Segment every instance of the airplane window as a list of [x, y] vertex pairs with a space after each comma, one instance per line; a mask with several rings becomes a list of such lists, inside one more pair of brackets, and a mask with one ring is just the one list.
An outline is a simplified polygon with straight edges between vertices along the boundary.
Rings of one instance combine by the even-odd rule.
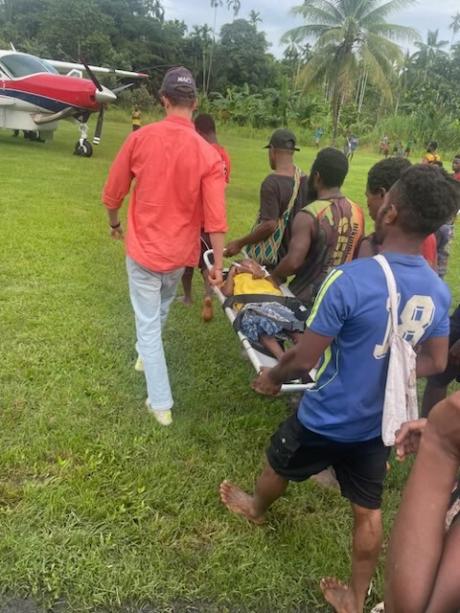
[[25, 54], [9, 54], [1, 57], [0, 61], [3, 65], [11, 74], [15, 78], [24, 77], [33, 74], [46, 72], [57, 73], [57, 71], [49, 64], [43, 62], [36, 57]]

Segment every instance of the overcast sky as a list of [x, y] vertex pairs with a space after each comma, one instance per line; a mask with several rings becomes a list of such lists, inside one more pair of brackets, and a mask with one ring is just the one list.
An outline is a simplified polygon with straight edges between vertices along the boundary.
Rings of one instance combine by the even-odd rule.
[[[451, 40], [452, 34], [448, 27], [452, 16], [460, 9], [460, 0], [419, 0], [412, 7], [403, 11], [396, 11], [387, 21], [413, 27], [418, 30], [425, 40], [428, 29], [440, 29], [440, 39]], [[302, 23], [301, 18], [295, 18], [289, 14], [289, 9], [293, 6], [301, 4], [301, 0], [241, 0], [241, 10], [238, 16], [246, 19], [252, 9], [260, 13], [263, 22], [260, 26], [267, 34], [267, 38], [271, 45], [270, 51], [278, 57], [282, 55], [283, 47], [280, 43], [280, 39], [283, 33], [293, 27]], [[214, 13], [210, 6], [210, 0], [163, 0], [167, 19], [177, 19], [182, 20], [190, 27], [207, 23], [212, 26]], [[217, 18], [217, 31], [222, 24], [232, 20], [232, 13], [225, 8], [219, 8]]]

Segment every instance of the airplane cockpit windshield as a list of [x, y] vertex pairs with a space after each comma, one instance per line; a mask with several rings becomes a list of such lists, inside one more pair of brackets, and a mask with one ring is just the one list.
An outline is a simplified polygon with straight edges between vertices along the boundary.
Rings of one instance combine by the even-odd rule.
[[59, 73], [56, 69], [48, 63], [30, 55], [17, 53], [18, 54], [13, 53], [0, 57], [0, 68], [4, 67], [11, 75], [14, 78], [19, 78], [28, 76], [34, 74], [46, 72], [55, 74]]

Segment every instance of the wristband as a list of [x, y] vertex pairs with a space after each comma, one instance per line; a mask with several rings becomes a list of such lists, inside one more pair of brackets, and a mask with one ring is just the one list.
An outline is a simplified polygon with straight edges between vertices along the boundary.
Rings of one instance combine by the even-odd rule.
[[110, 224], [110, 226], [112, 229], [116, 229], [120, 228], [121, 224], [121, 222], [117, 222], [119, 223], [115, 225]]

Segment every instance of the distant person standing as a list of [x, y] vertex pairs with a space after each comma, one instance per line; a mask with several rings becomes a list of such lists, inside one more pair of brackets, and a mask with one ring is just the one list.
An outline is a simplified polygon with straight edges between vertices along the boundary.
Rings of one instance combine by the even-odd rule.
[[214, 253], [214, 265], [209, 274], [210, 284], [222, 284], [224, 234], [227, 230], [225, 207], [225, 178], [221, 156], [196, 131], [192, 121], [192, 115], [197, 103], [196, 85], [190, 72], [183, 66], [167, 71], [159, 93], [167, 117], [131, 134], [120, 150], [111, 168], [102, 198], [107, 209], [112, 238], [123, 239], [123, 233], [118, 211], [135, 181], [129, 205], [126, 244], [129, 289], [136, 322], [138, 360], [135, 369], [145, 371], [148, 395], [146, 405], [160, 424], [166, 426], [172, 423], [171, 409], [173, 401], [163, 347], [162, 331], [179, 282], [186, 266], [194, 266], [198, 263], [200, 230], [203, 226], [208, 233]]
[[316, 147], [319, 148], [320, 142], [321, 139], [324, 133], [324, 131], [322, 127], [318, 126], [316, 129], [314, 134], [315, 144]]
[[404, 153], [404, 155], [406, 158], [410, 157], [412, 149], [413, 143], [412, 139], [409, 139], [407, 142]]
[[382, 139], [380, 145], [380, 153], [384, 155], [385, 158], [387, 158], [389, 154], [389, 137], [385, 134]]
[[349, 159], [352, 151], [351, 146], [351, 138], [352, 138], [350, 133], [348, 133], [345, 137], [343, 152], [346, 157], [348, 161]]
[[132, 112], [132, 131], [136, 131], [141, 128], [142, 123], [141, 122], [141, 113], [138, 106], [136, 105], [135, 105]]
[[438, 274], [443, 280], [447, 272], [450, 253], [450, 246], [454, 236], [454, 220], [450, 220], [449, 222], [440, 227], [436, 233], [437, 253], [437, 268]]
[[453, 173], [453, 178], [457, 180], [458, 181], [460, 181], [460, 153], [454, 157], [452, 164]]
[[404, 157], [404, 148], [401, 140], [398, 140], [395, 144], [393, 150], [393, 155], [400, 158]]
[[352, 135], [350, 139], [350, 153], [348, 157], [349, 161], [351, 161], [352, 160], [357, 149], [359, 144], [359, 140], [356, 136]]
[[[225, 176], [227, 185], [230, 181], [231, 165], [230, 158], [225, 148], [218, 143], [215, 123], [212, 117], [208, 114], [200, 114], [194, 119], [195, 128], [198, 133], [203, 138], [216, 150], [222, 159], [223, 169]], [[205, 286], [205, 296], [202, 311], [202, 317], [204, 321], [209, 321], [213, 318], [212, 295], [212, 290], [208, 278], [208, 273], [204, 258], [205, 251], [211, 249], [211, 245], [209, 235], [203, 230], [201, 234], [201, 255], [199, 265], [203, 278]], [[184, 296], [183, 300], [184, 304], [192, 304], [192, 283], [194, 267], [187, 267], [182, 278], [182, 283], [184, 291]]]
[[288, 129], [278, 129], [273, 133], [267, 146], [270, 167], [274, 171], [264, 179], [260, 189], [260, 207], [256, 224], [250, 233], [227, 244], [226, 249], [226, 255], [230, 257], [235, 255], [244, 249], [248, 257], [255, 260], [260, 264], [274, 267], [287, 250], [289, 242], [292, 221], [297, 211], [307, 204], [308, 198], [308, 189], [307, 178], [294, 163], [294, 153], [299, 150], [296, 145], [296, 136]]

